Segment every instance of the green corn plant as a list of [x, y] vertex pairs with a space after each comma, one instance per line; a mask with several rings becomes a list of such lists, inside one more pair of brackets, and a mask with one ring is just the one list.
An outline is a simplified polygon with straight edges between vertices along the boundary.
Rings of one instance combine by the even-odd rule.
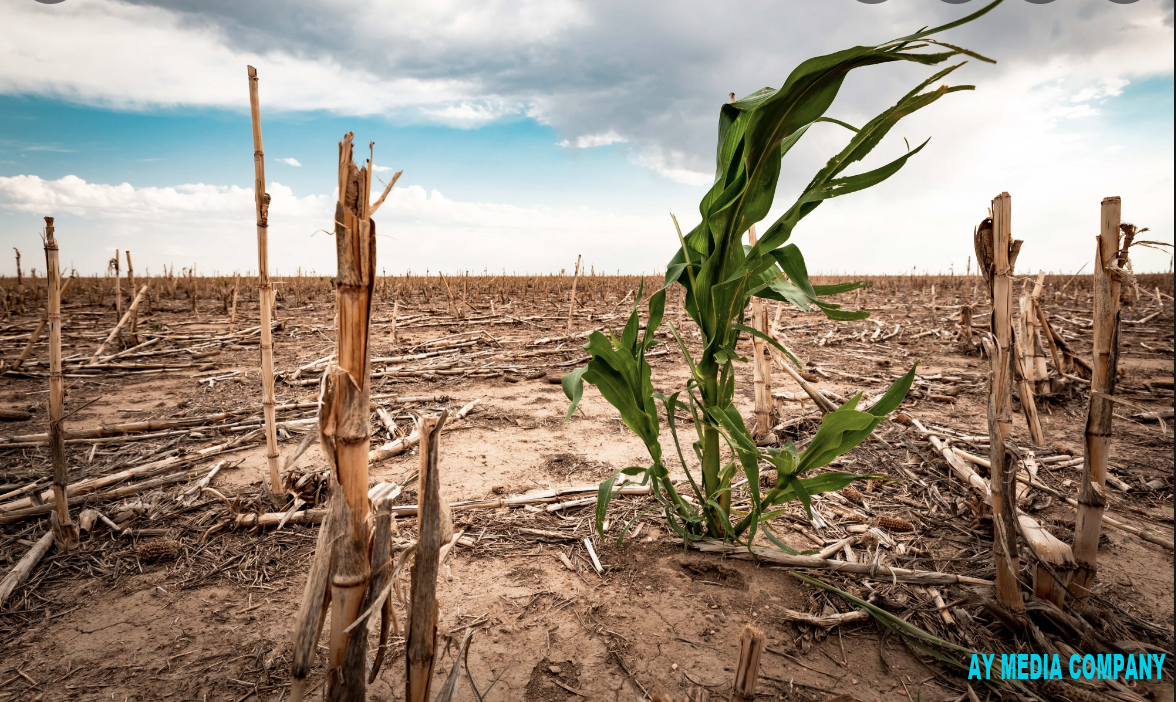
[[[821, 286], [811, 284], [803, 255], [796, 245], [787, 243], [799, 221], [826, 200], [862, 190], [888, 179], [926, 145], [926, 141], [883, 166], [852, 176], [843, 173], [873, 150], [899, 120], [952, 92], [974, 89], [970, 85], [929, 87], [964, 64], [959, 62], [935, 73], [859, 129], [825, 115], [848, 73], [854, 69], [900, 61], [935, 66], [961, 54], [992, 62], [970, 51], [931, 39], [932, 35], [976, 19], [1001, 3], [997, 1], [960, 20], [872, 47], [856, 47], [807, 60], [794, 69], [780, 89], [766, 88], [720, 108], [716, 180], [700, 204], [701, 223], [684, 236], [675, 219], [679, 247], [667, 267], [664, 286], [649, 298], [646, 324], [642, 333], [637, 303], [620, 335], [592, 332], [585, 347], [591, 361], [562, 379], [571, 417], [581, 399], [585, 380], [596, 387], [648, 449], [652, 465], [623, 468], [600, 485], [596, 522], [600, 530], [618, 475], [642, 476], [663, 508], [669, 525], [685, 539], [714, 538], [752, 542], [760, 526], [773, 544], [786, 549], [766, 522], [793, 500], [800, 500], [811, 516], [810, 496], [843, 488], [856, 480], [881, 476], [834, 472], [810, 475], [860, 443], [902, 402], [914, 378], [914, 367], [870, 407], [859, 410], [860, 393], [825, 418], [803, 452], [790, 443], [779, 449], [759, 449], [733, 404], [735, 375], [736, 347], [743, 332], [762, 338], [799, 365], [787, 350], [765, 334], [743, 324], [752, 296], [789, 303], [806, 312], [815, 307], [833, 321], [868, 318], [868, 311], [848, 311], [824, 298], [861, 287], [861, 283]], [[763, 233], [755, 245], [744, 244], [744, 234], [771, 211], [784, 158], [810, 128], [822, 121], [850, 130], [849, 143], [820, 169], [794, 202]], [[654, 390], [646, 355], [663, 320], [667, 288], [676, 284], [685, 287], [685, 310], [702, 335], [702, 354], [695, 360], [672, 322], [669, 327], [691, 372], [685, 389], [666, 396]], [[689, 481], [692, 497], [679, 494], [669, 476], [659, 436], [663, 411], [679, 461]], [[701, 468], [697, 481], [684, 456], [677, 432], [678, 409], [686, 410], [697, 434], [691, 446]], [[751, 506], [737, 514], [732, 509], [732, 483], [741, 470], [746, 478]], [[761, 493], [760, 464], [776, 468], [775, 486]]]

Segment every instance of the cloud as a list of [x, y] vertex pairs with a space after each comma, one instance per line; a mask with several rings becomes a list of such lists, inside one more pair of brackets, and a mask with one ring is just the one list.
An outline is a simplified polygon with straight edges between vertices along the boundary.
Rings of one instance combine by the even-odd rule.
[[667, 152], [650, 146], [646, 151], [636, 156], [635, 162], [677, 183], [694, 186], [708, 186], [715, 182], [714, 174], [692, 170], [684, 165], [688, 160], [682, 152], [674, 151]]
[[276, 158], [275, 161], [294, 167], [301, 167], [302, 165], [296, 158], [290, 157], [285, 158]]
[[1053, 117], [1065, 119], [1078, 119], [1097, 116], [1102, 113], [1099, 109], [1093, 107], [1088, 104], [1068, 105], [1059, 104], [1048, 108], [1047, 114]]
[[422, 114], [443, 125], [464, 129], [474, 129], [499, 120], [507, 116], [522, 114], [526, 109], [520, 104], [498, 99], [488, 99], [479, 101], [464, 101], [458, 104], [451, 104], [438, 107], [426, 107], [421, 109]]
[[[454, 201], [436, 190], [411, 185], [395, 188], [377, 214], [379, 265], [390, 271], [431, 268], [539, 272], [569, 267], [581, 253], [586, 263], [604, 270], [629, 269], [631, 256], [660, 261], [671, 238], [663, 219], [606, 212], [584, 207], [522, 207], [501, 203]], [[108, 256], [103, 246], [130, 248], [126, 242], [134, 241], [136, 263], [156, 267], [178, 261], [204, 271], [248, 270], [256, 264], [253, 190], [230, 185], [186, 184], [169, 187], [135, 187], [128, 183], [112, 184], [91, 183], [72, 175], [49, 181], [34, 175], [0, 177], [0, 209], [32, 215], [52, 214], [58, 217], [58, 230], [63, 240], [63, 260], [71, 260], [84, 273]], [[337, 194], [297, 196], [291, 188], [272, 181], [269, 228], [271, 268], [289, 272], [316, 261], [320, 273], [330, 273], [335, 259], [333, 239], [317, 230], [330, 230]], [[618, 234], [634, 241], [622, 251], [610, 243]]]
[[[231, 0], [91, 0], [50, 6], [20, 2], [7, 9], [0, 46], [0, 93], [45, 95], [125, 109], [192, 106], [245, 109], [244, 64], [259, 66], [263, 110], [321, 110], [467, 128], [526, 116], [554, 128], [568, 145], [610, 132], [621, 135], [654, 171], [686, 182], [713, 169], [713, 139], [718, 107], [730, 90], [744, 95], [766, 85], [779, 86], [792, 68], [806, 58], [856, 44], [869, 44], [962, 16], [968, 9], [945, 3], [863, 5], [849, 1], [815, 3], [796, 0], [744, 6], [735, 14], [722, 4], [568, 0], [497, 0], [471, 5], [454, 1], [305, 0], [242, 2]], [[976, 22], [953, 30], [946, 38], [1001, 60], [997, 67], [974, 62], [960, 76], [985, 87], [1000, 76], [1045, 70], [1044, 81], [1066, 81], [1058, 101], [1079, 104], [1117, 96], [1129, 79], [1173, 73], [1171, 2], [1121, 5], [1100, 0], [1075, 0], [1064, 4], [1006, 3]], [[867, 68], [834, 107], [839, 117], [860, 121], [908, 89], [922, 71], [916, 67]], [[749, 41], [747, 27], [762, 28]]]
[[197, 212], [216, 215], [254, 206], [252, 191], [235, 186], [216, 186], [201, 184], [185, 184], [172, 187], [158, 187], [136, 188], [125, 182], [117, 185], [89, 183], [73, 174], [56, 180], [45, 180], [35, 175], [19, 175], [12, 177], [0, 177], [0, 207], [26, 212], [61, 212], [83, 216], [99, 213], [108, 218], [153, 217], [169, 214], [190, 214]]
[[41, 152], [64, 153], [76, 153], [76, 151], [72, 149], [67, 149], [44, 145], [30, 145], [22, 148], [21, 150], [27, 152]]
[[[0, 29], [0, 93], [51, 97], [126, 110], [186, 107], [246, 110], [245, 63], [260, 68], [262, 110], [378, 115], [394, 121], [475, 129], [495, 122], [530, 119], [553, 130], [559, 146], [581, 148], [624, 143], [621, 154], [659, 178], [701, 189], [712, 182], [717, 111], [727, 95], [781, 85], [796, 63], [814, 55], [884, 40], [959, 17], [972, 8], [943, 3], [780, 2], [743, 4], [736, 13], [722, 3], [612, 0], [492, 0], [472, 5], [449, 0], [364, 1], [91, 0], [48, 6], [23, 1], [7, 8]], [[1124, 5], [1100, 0], [1073, 0], [1063, 3], [1007, 2], [985, 17], [943, 37], [1000, 60], [995, 66], [974, 60], [951, 77], [955, 83], [976, 83], [977, 92], [954, 94], [903, 121], [863, 169], [899, 155], [904, 141], [934, 137], [927, 148], [890, 181], [868, 192], [824, 204], [799, 226], [796, 237], [816, 270], [898, 271], [913, 262], [928, 268], [965, 265], [971, 230], [994, 193], [1013, 192], [1025, 266], [1073, 270], [1089, 259], [1090, 209], [1105, 195], [1121, 194], [1130, 217], [1170, 239], [1172, 228], [1171, 94], [1134, 112], [1115, 111], [1143, 81], [1173, 75], [1172, 0]], [[388, 266], [480, 265], [473, 252], [510, 267], [486, 242], [504, 245], [529, 270], [566, 267], [578, 236], [614, 252], [598, 254], [630, 270], [664, 264], [662, 247], [648, 248], [632, 231], [664, 231], [664, 208], [647, 220], [639, 206], [622, 213], [450, 201], [437, 192], [397, 188], [380, 233], [399, 239]], [[851, 75], [829, 114], [860, 125], [928, 75], [926, 66], [868, 67]], [[783, 207], [846, 140], [846, 131], [822, 125], [806, 135], [785, 161], [777, 209]], [[149, 199], [146, 188], [45, 186], [46, 196], [73, 208], [102, 188], [110, 188], [110, 212], [85, 211], [97, 223], [135, 220], [118, 198]], [[325, 236], [313, 238], [313, 259], [295, 259], [301, 240], [323, 224], [317, 216], [288, 221], [289, 244], [272, 255], [306, 261], [332, 255]], [[247, 267], [252, 197], [217, 226], [234, 233], [224, 250]], [[151, 198], [232, 199], [232, 191], [188, 192], [177, 186], [151, 194]], [[209, 210], [163, 209], [196, 220], [167, 224], [194, 233]], [[572, 241], [534, 235], [536, 221]], [[9, 212], [26, 212], [11, 195], [3, 195]], [[1167, 257], [1157, 254], [1152, 267], [1167, 269]], [[166, 246], [188, 246], [182, 237], [170, 237]]]
[[627, 143], [629, 140], [613, 130], [608, 130], [607, 132], [594, 134], [583, 135], [578, 137], [574, 140], [560, 140], [556, 145], [563, 148], [578, 148], [580, 149], [601, 147], [619, 143]]
[[[0, 93], [51, 96], [81, 103], [127, 109], [186, 106], [244, 109], [247, 104], [245, 64], [259, 67], [262, 110], [324, 110], [363, 115], [382, 114], [424, 106], [434, 109], [482, 98], [474, 83], [454, 77], [418, 78], [375, 74], [360, 62], [341, 63], [341, 58], [288, 46], [258, 50], [246, 45], [233, 45], [224, 28], [207, 19], [196, 21], [181, 12], [108, 0], [50, 6], [26, 2], [7, 8], [0, 29]], [[287, 12], [276, 9], [270, 19]]]
[[1088, 86], [1080, 90], [1070, 97], [1071, 102], [1085, 102], [1091, 100], [1100, 100], [1110, 97], [1116, 97], [1122, 95], [1123, 90], [1131, 81], [1121, 77], [1113, 76], [1101, 79], [1096, 85]]

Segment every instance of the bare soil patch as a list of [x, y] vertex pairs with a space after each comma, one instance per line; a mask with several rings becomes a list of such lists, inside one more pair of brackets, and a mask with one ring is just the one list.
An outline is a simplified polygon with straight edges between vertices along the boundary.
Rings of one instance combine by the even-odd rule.
[[[174, 363], [174, 370], [68, 371], [68, 430], [147, 420], [170, 421], [248, 409], [230, 418], [136, 435], [119, 434], [67, 444], [72, 481], [107, 475], [240, 439], [230, 451], [183, 467], [182, 479], [120, 499], [86, 501], [117, 526], [98, 521], [75, 552], [52, 551], [0, 610], [0, 700], [280, 700], [287, 694], [293, 626], [317, 527], [293, 522], [279, 529], [234, 529], [234, 515], [273, 511], [264, 496], [265, 448], [260, 434], [256, 336], [246, 335], [257, 301], [243, 294], [233, 337], [225, 309], [204, 292], [194, 314], [184, 291], [159, 278], [156, 298], [139, 320], [140, 342], [160, 338], [127, 364]], [[454, 512], [464, 536], [443, 567], [439, 585], [444, 652], [436, 668], [440, 687], [466, 628], [475, 628], [468, 668], [487, 700], [641, 699], [658, 684], [676, 700], [729, 695], [741, 627], [751, 622], [768, 634], [759, 687], [766, 700], [947, 700], [965, 693], [964, 680], [866, 621], [826, 631], [790, 621], [783, 610], [823, 614], [850, 611], [846, 602], [798, 582], [783, 569], [683, 549], [647, 496], [625, 496], [612, 503], [605, 539], [593, 537], [593, 505], [549, 511], [545, 504]], [[378, 357], [436, 356], [374, 363], [373, 389], [396, 424], [391, 431], [373, 414], [373, 445], [411, 432], [412, 416], [481, 400], [468, 417], [441, 437], [442, 484], [449, 501], [480, 500], [598, 482], [620, 468], [647, 463], [643, 447], [594, 390], [587, 390], [581, 411], [565, 423], [566, 400], [554, 379], [584, 362], [582, 332], [624, 323], [637, 279], [582, 278], [570, 335], [566, 325], [570, 279], [469, 278], [447, 294], [431, 280], [389, 279], [375, 313], [373, 353]], [[888, 278], [846, 303], [875, 311], [870, 320], [842, 324], [784, 309], [777, 326], [820, 388], [843, 396], [880, 391], [918, 359], [920, 379], [902, 411], [963, 436], [985, 434], [986, 361], [960, 352], [953, 337], [959, 304], [976, 301], [978, 324], [987, 314], [973, 278]], [[991, 578], [991, 522], [917, 431], [887, 422], [873, 440], [838, 461], [834, 469], [885, 474], [895, 480], [858, 485], [861, 501], [831, 498], [816, 502], [821, 523], [811, 524], [798, 505], [772, 524], [796, 550], [817, 549], [856, 531], [840, 508], [908, 519], [916, 531], [889, 533], [891, 543], [853, 548], [855, 560]], [[1109, 638], [1141, 640], [1172, 650], [1173, 553], [1120, 531], [1104, 529], [1094, 625]], [[282, 451], [290, 452], [313, 426], [319, 366], [297, 372], [333, 350], [333, 311], [326, 282], [315, 279], [284, 287], [275, 335], [279, 414]], [[1139, 410], [1125, 404], [1116, 420], [1111, 470], [1127, 489], [1110, 488], [1115, 517], [1172, 538], [1173, 430], [1136, 417]], [[815, 575], [876, 603], [939, 636], [983, 651], [1026, 650], [1033, 645], [994, 625], [970, 586], [939, 587], [956, 623], [946, 625], [929, 590], [871, 576]], [[1172, 410], [1173, 303], [1146, 295], [1124, 311], [1121, 397], [1147, 410]], [[30, 444], [19, 437], [46, 431], [43, 340], [20, 371], [0, 376], [0, 408], [31, 411], [30, 421], [0, 423], [0, 444]], [[1032, 448], [1022, 415], [1015, 418], [1014, 441], [1040, 458], [1080, 455], [1087, 397], [1077, 386], [1039, 406], [1049, 445]], [[109, 299], [80, 285], [65, 308], [67, 357], [93, 350], [115, 322]], [[1050, 279], [1044, 306], [1076, 352], [1089, 354], [1089, 282], [1081, 278], [1059, 297], [1065, 279]], [[0, 447], [0, 492], [11, 492], [50, 474], [44, 445]], [[0, 571], [7, 572], [48, 526], [42, 516], [0, 524]], [[417, 455], [412, 450], [372, 465], [372, 480], [402, 484], [398, 505], [415, 504]], [[33, 293], [0, 328], [0, 351], [7, 360], [19, 353], [42, 312]], [[1060, 539], [1072, 538], [1073, 509], [1038, 491], [1021, 504]], [[778, 440], [811, 437], [820, 416], [810, 401], [781, 403]], [[393, 637], [387, 664], [371, 688], [370, 699], [403, 699], [403, 640]], [[291, 472], [309, 508], [322, 499], [323, 456], [313, 444]], [[653, 362], [655, 387], [673, 392], [687, 377], [669, 335]], [[1064, 495], [1076, 496], [1082, 467], [1043, 462], [1039, 479]], [[177, 557], [148, 562], [135, 549], [162, 538], [180, 543]], [[751, 369], [741, 364], [737, 405], [751, 415]], [[206, 492], [183, 494], [219, 460], [226, 461]], [[414, 539], [415, 519], [397, 519], [399, 544]], [[1171, 699], [1171, 687], [1137, 685], [1139, 695]], [[591, 537], [605, 571], [597, 575], [583, 546]], [[683, 329], [679, 298], [671, 296], [666, 315]], [[773, 389], [796, 394], [800, 388], [778, 373]], [[1171, 294], [1173, 281], [1167, 276], [1147, 284]], [[392, 343], [392, 299], [402, 299]], [[321, 658], [312, 673], [312, 688], [325, 678]], [[207, 343], [219, 353], [192, 359]], [[635, 516], [623, 544], [615, 541]]]

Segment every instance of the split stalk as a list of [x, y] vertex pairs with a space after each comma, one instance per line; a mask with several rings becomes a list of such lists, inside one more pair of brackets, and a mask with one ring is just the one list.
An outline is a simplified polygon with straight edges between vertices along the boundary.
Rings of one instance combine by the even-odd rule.
[[1008, 193], [1003, 193], [992, 201], [992, 217], [989, 229], [991, 258], [986, 261], [979, 244], [977, 253], [982, 265], [988, 264], [992, 306], [991, 328], [993, 339], [985, 343], [990, 362], [988, 417], [990, 440], [991, 485], [994, 532], [993, 552], [996, 569], [996, 589], [999, 602], [1011, 611], [1022, 611], [1023, 605], [1017, 575], [1019, 571], [1016, 519], [1015, 465], [1008, 465], [1009, 454], [1005, 443], [1012, 426], [1011, 390], [1012, 376], [1012, 288], [1011, 277], [1020, 242], [1013, 243], [1011, 232], [1011, 199]]
[[436, 579], [441, 560], [441, 551], [452, 528], [448, 523], [447, 511], [441, 496], [438, 462], [439, 454], [439, 439], [446, 417], [443, 412], [439, 417], [423, 417], [420, 426], [421, 444], [418, 486], [419, 500], [418, 525], [419, 534], [412, 574], [409, 622], [406, 643], [406, 702], [427, 702], [435, 663], [438, 615], [438, 606], [436, 596]]
[[328, 687], [329, 701], [364, 700], [367, 628], [361, 627], [350, 633], [346, 630], [356, 619], [362, 609], [370, 577], [368, 473], [368, 455], [370, 447], [370, 368], [369, 331], [375, 279], [375, 228], [369, 216], [371, 171], [354, 166], [352, 138], [350, 132], [340, 144], [339, 167], [339, 199], [334, 220], [338, 262], [336, 286], [337, 364], [326, 373], [320, 413], [321, 443], [334, 469], [338, 509], [338, 536], [333, 547], [330, 580], [332, 607], [329, 656], [331, 671]]

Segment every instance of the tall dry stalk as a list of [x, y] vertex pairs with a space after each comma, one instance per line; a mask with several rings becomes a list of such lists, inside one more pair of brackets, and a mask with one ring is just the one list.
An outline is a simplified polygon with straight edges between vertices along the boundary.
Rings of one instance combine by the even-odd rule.
[[438, 275], [441, 281], [444, 285], [447, 298], [448, 310], [449, 314], [454, 316], [454, 300], [453, 295], [447, 280], [443, 274], [439, 270]]
[[[772, 427], [771, 412], [773, 401], [771, 394], [771, 360], [765, 357], [765, 342], [762, 338], [753, 336], [751, 340], [753, 348], [753, 381], [755, 424], [752, 434], [756, 437], [764, 437]], [[752, 316], [750, 326], [764, 334], [768, 333], [766, 309], [761, 298], [752, 296]], [[749, 245], [755, 247], [758, 241], [756, 228], [753, 223], [748, 229]], [[734, 103], [737, 97], [733, 91], [729, 96], [729, 102]]]
[[110, 262], [110, 266], [114, 273], [114, 292], [116, 313], [116, 317], [121, 318], [122, 314], [121, 279], [120, 262], [121, 254], [119, 249], [116, 249], [115, 257]]
[[[1040, 356], [1035, 356], [1036, 371], [1040, 386], [1046, 387], [1050, 393], [1058, 393], [1064, 390], [1068, 382], [1064, 375], [1073, 373], [1072, 364], [1068, 362], [1062, 347], [1055, 340], [1046, 315], [1041, 303], [1045, 277], [1045, 273], [1040, 271], [1032, 291], [1028, 296], [1029, 310], [1022, 310], [1022, 315], [1028, 315], [1036, 336], [1035, 352], [1039, 352]], [[1054, 374], [1050, 375], [1046, 364], [1047, 358], [1053, 362]], [[1049, 356], [1045, 355], [1047, 348]]]
[[1011, 277], [1021, 242], [1012, 240], [1011, 229], [1011, 197], [1003, 192], [992, 201], [991, 218], [986, 220], [975, 232], [975, 245], [978, 263], [988, 283], [992, 302], [991, 337], [982, 340], [990, 362], [988, 416], [990, 443], [991, 483], [994, 536], [993, 552], [996, 569], [996, 586], [998, 601], [1009, 610], [1022, 611], [1023, 605], [1017, 575], [1019, 571], [1017, 540], [1015, 475], [1017, 467], [1008, 465], [1009, 454], [1005, 443], [1012, 426], [1011, 392], [1012, 374], [1012, 298]]
[[576, 290], [580, 271], [581, 255], [577, 255], [570, 297], [567, 327], [567, 331], [570, 332], [572, 328], [574, 311], [576, 300]]
[[[1033, 299], [1026, 281], [1019, 303], [1020, 315], [1015, 319], [1013, 341], [1015, 362], [1017, 370], [1019, 392], [1022, 408], [1034, 445], [1041, 445], [1045, 444], [1045, 434], [1038, 415], [1036, 404], [1036, 394], [1043, 386], [1042, 382], [1047, 378], [1044, 355], [1041, 347], [1040, 338], [1036, 331], [1036, 314], [1032, 311]], [[1044, 274], [1039, 272], [1039, 281], [1044, 279]]]
[[327, 519], [323, 524], [297, 622], [294, 645], [292, 700], [302, 700], [305, 682], [328, 606], [332, 607], [327, 700], [364, 700], [367, 633], [366, 621], [357, 622], [360, 612], [374, 607], [380, 594], [372, 585], [381, 586], [383, 573], [372, 579], [372, 563], [384, 564], [389, 543], [387, 539], [369, 543], [368, 465], [370, 441], [370, 362], [369, 331], [375, 283], [376, 236], [374, 223], [370, 217], [370, 168], [358, 169], [353, 163], [353, 135], [348, 133], [340, 144], [339, 193], [335, 221], [338, 267], [336, 282], [337, 362], [324, 373], [319, 412], [320, 440], [332, 472], [332, 491]]
[[235, 331], [240, 280], [240, 275], [235, 273], [232, 292], [232, 297], [230, 315], [230, 319], [229, 332], [232, 333]]
[[1102, 200], [1100, 235], [1097, 240], [1095, 263], [1093, 274], [1094, 297], [1093, 332], [1093, 368], [1089, 411], [1085, 431], [1085, 449], [1082, 486], [1079, 492], [1073, 551], [1077, 567], [1073, 580], [1072, 592], [1079, 598], [1085, 598], [1092, 588], [1097, 569], [1097, 551], [1102, 518], [1107, 502], [1105, 490], [1112, 430], [1113, 398], [1116, 386], [1120, 322], [1121, 276], [1128, 264], [1128, 250], [1120, 249], [1121, 201], [1119, 197], [1109, 197]]
[[48, 322], [50, 367], [49, 382], [49, 441], [53, 475], [52, 480], [54, 503], [54, 511], [51, 515], [51, 525], [58, 542], [66, 549], [76, 547], [79, 540], [78, 528], [70, 520], [67, 496], [68, 468], [64, 443], [64, 429], [62, 425], [64, 394], [61, 347], [61, 295], [58, 245], [54, 235], [54, 217], [45, 217], [46, 228], [44, 245], [47, 267], [47, 310], [46, 317]]
[[[766, 355], [766, 344], [763, 338], [753, 335], [752, 340], [754, 354], [753, 367], [753, 380], [756, 423], [752, 434], [757, 437], [765, 436], [771, 430], [772, 424], [771, 412], [773, 404], [771, 392], [771, 369], [770, 360]], [[752, 315], [751, 326], [766, 335], [768, 334], [767, 312], [763, 300], [759, 297], [752, 297]], [[754, 247], [758, 241], [755, 225], [749, 227], [749, 244]]]
[[391, 343], [394, 347], [398, 345], [397, 330], [397, 325], [399, 306], [399, 299], [397, 298], [394, 302], [394, 307], [392, 313], [390, 325], [390, 329]]
[[[132, 259], [129, 250], [124, 252], [126, 260], [127, 268], [128, 290], [135, 291], [135, 283]], [[137, 345], [139, 342], [137, 335], [137, 319], [138, 313], [136, 309], [131, 317], [129, 334], [132, 345]]]
[[336, 490], [343, 496], [341, 534], [333, 549], [331, 576], [332, 617], [330, 635], [330, 659], [332, 673], [327, 695], [330, 700], [363, 699], [365, 656], [347, 656], [351, 639], [363, 655], [366, 650], [366, 629], [353, 635], [344, 632], [361, 610], [370, 574], [370, 558], [368, 542], [368, 454], [370, 446], [370, 422], [369, 379], [370, 373], [369, 328], [375, 277], [375, 230], [368, 214], [370, 198], [370, 171], [354, 166], [352, 136], [349, 132], [340, 144], [338, 198], [335, 221], [338, 264], [336, 283], [337, 361], [327, 374], [320, 413], [320, 428], [324, 452], [332, 454], [336, 477]]
[[1022, 351], [1028, 343], [1023, 323], [1020, 319], [1014, 328], [1012, 362], [1016, 365], [1019, 396], [1022, 408], [1033, 444], [1040, 446], [1045, 444], [1045, 434], [1037, 411], [1032, 368], [1028, 365], [1032, 360], [1032, 351]]
[[275, 404], [275, 383], [273, 367], [272, 309], [273, 299], [268, 271], [268, 212], [270, 197], [265, 191], [264, 155], [260, 119], [257, 70], [249, 65], [248, 71], [253, 140], [255, 149], [255, 201], [257, 221], [256, 225], [258, 245], [258, 284], [260, 311], [260, 338], [262, 399], [266, 439], [266, 455], [271, 491], [277, 501], [282, 491], [277, 443]]

